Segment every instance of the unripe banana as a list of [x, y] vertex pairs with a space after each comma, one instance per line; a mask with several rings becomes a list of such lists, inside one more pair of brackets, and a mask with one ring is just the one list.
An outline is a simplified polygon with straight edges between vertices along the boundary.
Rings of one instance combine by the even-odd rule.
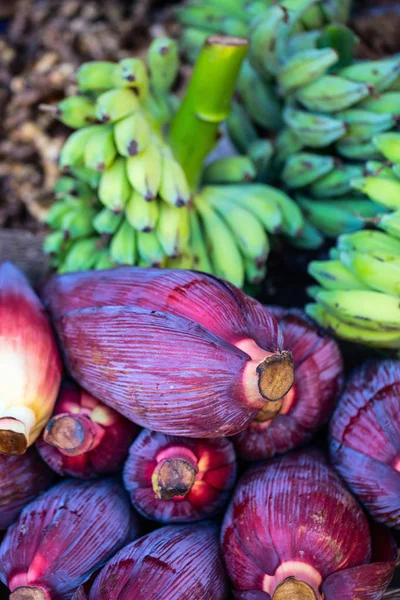
[[202, 198], [209, 202], [210, 206], [219, 213], [232, 232], [239, 248], [244, 257], [261, 265], [266, 262], [270, 249], [268, 237], [263, 227], [256, 217], [250, 212], [237, 204], [222, 197], [215, 197], [208, 192], [203, 190]]
[[100, 234], [106, 234], [111, 235], [115, 233], [120, 225], [122, 221], [123, 217], [122, 213], [115, 213], [107, 208], [103, 208], [93, 219], [93, 226], [96, 231]]
[[140, 106], [140, 102], [135, 94], [131, 89], [125, 88], [121, 88], [119, 89], [115, 89], [105, 92], [98, 97], [96, 103], [96, 113], [98, 120], [107, 123], [113, 123], [139, 110]]
[[353, 274], [352, 271], [345, 266], [338, 260], [326, 260], [322, 261], [311, 261], [308, 266], [308, 271], [311, 276], [315, 278], [322, 287], [328, 290], [341, 290], [362, 289], [366, 289], [366, 285]]
[[291, 240], [291, 244], [296, 247], [302, 249], [311, 250], [320, 248], [324, 244], [325, 239], [321, 232], [305, 218], [303, 222], [303, 227], [300, 234], [296, 237]]
[[323, 0], [321, 4], [321, 8], [324, 14], [327, 21], [335, 23], [347, 23], [350, 17], [352, 6], [352, 0]]
[[193, 257], [191, 251], [187, 250], [184, 253], [177, 257], [171, 257], [167, 259], [166, 265], [168, 269], [179, 269], [188, 270], [193, 269]]
[[179, 55], [177, 42], [169, 38], [164, 37], [156, 38], [151, 44], [147, 53], [147, 60], [150, 72], [150, 81], [152, 90], [158, 95], [166, 95], [171, 88], [177, 76], [179, 68]]
[[322, 290], [316, 294], [316, 301], [321, 304], [330, 312], [348, 324], [358, 326], [375, 331], [388, 331], [396, 329], [400, 334], [400, 308], [398, 298], [384, 293], [366, 290], [348, 290], [348, 291], [336, 290], [332, 291]]
[[340, 257], [341, 263], [349, 269], [370, 289], [390, 294], [396, 296], [400, 296], [400, 259], [386, 253], [376, 251], [367, 254], [360, 252], [341, 252]]
[[346, 133], [346, 124], [341, 120], [318, 114], [295, 109], [289, 106], [283, 111], [283, 117], [286, 124], [294, 131], [296, 135], [305, 145], [317, 148], [328, 146], [335, 141], [343, 137]]
[[66, 242], [64, 234], [62, 231], [54, 231], [47, 235], [46, 236], [43, 242], [43, 252], [46, 254], [53, 255], [55, 256], [60, 254], [64, 248]]
[[[73, 166], [70, 170], [73, 175], [78, 179], [83, 182], [87, 183], [92, 190], [96, 190], [99, 184], [101, 176], [101, 172], [88, 168], [84, 166]], [[84, 148], [81, 149], [84, 151]]]
[[248, 30], [246, 24], [239, 18], [227, 16], [224, 10], [217, 5], [211, 5], [207, 6], [200, 5], [196, 6], [185, 6], [176, 10], [179, 21], [185, 26], [201, 28], [210, 32], [209, 34], [216, 33], [223, 33], [241, 37], [246, 35]]
[[[77, 185], [81, 182], [78, 182], [75, 178], [67, 176], [61, 176], [57, 181], [54, 187], [54, 192], [57, 198], [64, 197], [67, 195], [78, 195], [77, 190]], [[85, 185], [83, 181], [81, 185]]]
[[348, 108], [370, 95], [370, 88], [368, 84], [355, 82], [338, 76], [330, 75], [326, 75], [321, 77], [311, 84], [302, 88], [296, 92], [297, 99], [308, 109], [312, 111], [329, 113], [347, 109]]
[[373, 160], [377, 160], [381, 158], [381, 155], [370, 139], [372, 138], [367, 138], [363, 140], [355, 141], [351, 139], [347, 139], [343, 138], [336, 143], [336, 150], [341, 156], [352, 160], [364, 161]]
[[116, 87], [129, 87], [132, 91], [138, 101], [142, 102], [148, 96], [149, 88], [149, 79], [146, 66], [143, 60], [136, 58], [126, 58], [119, 61], [115, 71], [114, 79]]
[[352, 179], [352, 187], [364, 193], [372, 199], [382, 205], [395, 210], [400, 208], [400, 181], [396, 181], [393, 179], [385, 178], [377, 176], [369, 176], [364, 178]]
[[185, 174], [181, 166], [175, 159], [170, 151], [164, 150], [162, 157], [162, 171], [159, 192], [160, 197], [168, 203], [180, 207], [188, 203], [190, 199], [190, 191]]
[[114, 127], [114, 138], [117, 149], [120, 155], [124, 157], [134, 156], [143, 152], [151, 142], [151, 128], [147, 120], [141, 111], [138, 111], [133, 114], [126, 117], [117, 122]]
[[395, 124], [392, 115], [388, 114], [381, 114], [361, 109], [352, 109], [341, 112], [336, 115], [347, 124], [347, 131], [344, 140], [349, 140], [357, 142], [368, 139], [375, 134], [391, 129]]
[[159, 147], [154, 143], [150, 143], [142, 153], [127, 159], [126, 162], [127, 175], [130, 182], [131, 186], [148, 200], [150, 200], [156, 197], [160, 188], [162, 173], [162, 157]]
[[301, 31], [301, 32], [291, 35], [288, 41], [287, 49], [287, 53], [290, 58], [297, 54], [301, 52], [307, 51], [314, 50], [318, 48], [318, 42], [321, 35], [321, 31]]
[[371, 230], [366, 230], [350, 234], [340, 235], [337, 241], [337, 249], [339, 252], [344, 251], [353, 251], [369, 253], [372, 252], [384, 252], [400, 258], [400, 241], [383, 232]]
[[[391, 132], [374, 136], [373, 142], [376, 147], [385, 157], [387, 159], [395, 163], [400, 163], [400, 133], [395, 132]], [[400, 110], [400, 104], [399, 106], [399, 112]]]
[[71, 96], [58, 103], [55, 115], [63, 124], [75, 129], [81, 128], [97, 121], [95, 104], [93, 100], [84, 96], [77, 96]]
[[280, 70], [277, 79], [280, 88], [283, 94], [287, 94], [296, 89], [310, 84], [321, 76], [333, 65], [338, 61], [338, 55], [336, 51], [330, 48], [318, 49], [306, 50], [299, 52], [288, 60]]
[[139, 193], [134, 190], [130, 197], [125, 210], [126, 218], [132, 227], [138, 231], [146, 232], [150, 232], [155, 229], [158, 219], [160, 210], [158, 201], [149, 202]]
[[118, 157], [110, 167], [103, 172], [100, 182], [98, 193], [100, 200], [105, 207], [114, 212], [122, 212], [128, 200], [131, 193], [131, 188], [126, 173], [126, 162], [124, 158]]
[[335, 162], [333, 157], [303, 152], [288, 157], [282, 173], [282, 179], [289, 188], [299, 188], [313, 183], [320, 178], [329, 173], [335, 168]]
[[378, 227], [389, 234], [389, 235], [399, 239], [400, 237], [400, 210], [396, 210], [396, 211], [383, 215], [378, 223]]
[[102, 130], [102, 126], [88, 126], [72, 133], [67, 139], [62, 148], [60, 154], [59, 163], [61, 169], [70, 169], [73, 167], [83, 164], [85, 149], [88, 142], [95, 133]]
[[110, 257], [115, 263], [129, 265], [134, 265], [136, 261], [136, 233], [127, 220], [124, 219], [116, 232], [113, 236], [110, 243]]
[[238, 248], [236, 241], [230, 229], [216, 212], [212, 209], [207, 201], [203, 198], [201, 194], [197, 194], [194, 199], [196, 209], [201, 218], [202, 223], [205, 231], [214, 273], [239, 287], [243, 287], [245, 273], [243, 259]]
[[204, 30], [200, 28], [190, 27], [185, 27], [183, 30], [181, 40], [181, 47], [191, 63], [195, 62], [200, 50], [204, 44], [207, 38], [210, 34], [209, 31]]
[[255, 166], [252, 161], [248, 156], [230, 156], [217, 159], [207, 165], [204, 170], [203, 175], [203, 180], [205, 184], [228, 183], [239, 183], [254, 180], [257, 174]]
[[395, 81], [400, 73], [400, 58], [394, 58], [375, 61], [363, 61], [352, 65], [340, 71], [341, 76], [357, 82], [364, 82], [375, 87], [375, 91], [381, 92], [389, 88], [392, 82]]
[[276, 75], [280, 68], [280, 41], [284, 36], [284, 30], [288, 28], [287, 20], [288, 14], [285, 8], [277, 4], [271, 7], [262, 15], [256, 20], [250, 32], [250, 39], [251, 43], [250, 50], [250, 61], [255, 68], [265, 76]]
[[297, 201], [302, 210], [305, 217], [326, 236], [334, 238], [343, 233], [356, 231], [364, 227], [364, 223], [362, 219], [348, 211], [336, 206], [335, 201], [331, 202], [312, 200], [303, 196], [297, 196]]
[[270, 176], [270, 164], [273, 156], [274, 150], [272, 143], [268, 140], [260, 139], [252, 143], [248, 148], [248, 155], [256, 169], [256, 181], [261, 182], [266, 182]]
[[64, 217], [69, 213], [76, 210], [77, 206], [82, 207], [81, 203], [73, 202], [66, 200], [56, 201], [58, 202], [53, 203], [47, 212], [45, 220], [50, 227], [54, 229], [58, 229], [61, 227]]
[[344, 195], [352, 190], [351, 181], [352, 179], [363, 176], [363, 171], [362, 166], [342, 164], [344, 165], [339, 165], [332, 171], [326, 175], [320, 178], [311, 185], [310, 190], [313, 196], [320, 198], [330, 198]]
[[258, 140], [257, 133], [247, 112], [238, 102], [233, 101], [232, 105], [231, 112], [226, 122], [228, 133], [231, 140], [239, 152], [246, 153], [250, 145]]
[[294, 154], [300, 151], [305, 146], [301, 140], [295, 133], [291, 128], [285, 128], [280, 131], [275, 141], [275, 145], [276, 149], [275, 158], [276, 163], [279, 165], [286, 161], [289, 156]]
[[400, 92], [385, 92], [385, 93], [373, 96], [363, 101], [360, 105], [363, 109], [382, 114], [390, 114], [393, 116], [398, 118], [400, 114]]
[[314, 4], [307, 9], [301, 18], [301, 22], [304, 27], [309, 30], [316, 29], [321, 29], [325, 22], [325, 17], [324, 13], [320, 4]]
[[209, 257], [204, 234], [196, 211], [193, 207], [189, 212], [190, 224], [190, 246], [193, 257], [193, 268], [200, 271], [213, 274], [212, 266]]
[[76, 74], [77, 81], [79, 90], [88, 92], [89, 91], [95, 91], [111, 89], [114, 85], [114, 77], [116, 66], [114, 62], [100, 61], [91, 61], [85, 63], [80, 66]]
[[155, 232], [146, 233], [142, 231], [137, 231], [137, 246], [139, 258], [144, 261], [148, 266], [157, 267], [161, 267], [166, 266], [166, 258]]
[[357, 217], [363, 219], [372, 219], [378, 216], [385, 215], [386, 209], [380, 205], [362, 197], [348, 196], [350, 197], [342, 197], [339, 199], [333, 199], [330, 203], [334, 203], [336, 207], [348, 212]]
[[96, 213], [95, 209], [88, 207], [80, 207], [82, 208], [68, 212], [63, 219], [61, 225], [64, 235], [68, 239], [79, 239], [91, 235], [94, 231], [92, 222]]
[[244, 263], [246, 282], [250, 283], [248, 284], [259, 285], [265, 279], [267, 272], [267, 268], [266, 264], [260, 264], [253, 261], [244, 257]]
[[268, 129], [275, 131], [279, 129], [282, 123], [281, 114], [280, 103], [272, 88], [267, 82], [262, 80], [261, 76], [255, 71], [248, 61], [244, 61], [237, 83], [237, 90], [246, 109], [252, 119], [259, 125]]
[[159, 242], [167, 256], [172, 257], [177, 257], [187, 250], [189, 245], [190, 231], [189, 210], [185, 207], [178, 207], [161, 201], [160, 206], [160, 212], [156, 230], [156, 234]]
[[377, 161], [368, 161], [365, 166], [365, 170], [360, 176], [367, 174], [373, 175], [379, 177], [388, 178], [397, 181], [398, 179], [393, 169], [391, 164], [386, 163]]
[[400, 334], [396, 331], [374, 331], [351, 325], [341, 320], [329, 312], [321, 306], [317, 304], [308, 304], [305, 308], [306, 314], [321, 326], [333, 332], [339, 337], [345, 340], [361, 344], [372, 347], [383, 348], [398, 348], [400, 345]]
[[[86, 141], [86, 145], [84, 149], [84, 156], [85, 166], [94, 170], [103, 171], [111, 167], [116, 157], [117, 153], [116, 148], [114, 143], [113, 130], [111, 126], [102, 125], [91, 128], [93, 130], [91, 135]], [[67, 139], [67, 143], [71, 138]]]
[[91, 238], [83, 239], [74, 241], [66, 255], [58, 270], [59, 273], [66, 273], [80, 271], [90, 270], [94, 265], [98, 255], [98, 246], [99, 240], [96, 236]]
[[111, 260], [108, 249], [105, 249], [98, 252], [96, 261], [94, 265], [94, 269], [97, 270], [105, 270], [113, 268], [117, 265]]

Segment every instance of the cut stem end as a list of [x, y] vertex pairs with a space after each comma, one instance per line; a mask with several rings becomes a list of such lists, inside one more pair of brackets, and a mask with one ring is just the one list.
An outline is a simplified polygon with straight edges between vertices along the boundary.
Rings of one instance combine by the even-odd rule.
[[20, 587], [13, 591], [10, 596], [10, 600], [47, 600], [47, 596], [43, 590], [39, 588], [27, 586], [23, 586], [25, 587]]
[[198, 472], [196, 468], [189, 462], [181, 458], [173, 458], [160, 461], [155, 470], [152, 476], [152, 484], [154, 492], [157, 498], [163, 500], [169, 500], [175, 497], [181, 497], [186, 495], [193, 486]]
[[260, 411], [257, 415], [254, 420], [261, 423], [266, 422], [271, 420], [279, 414], [282, 408], [283, 404], [283, 399], [276, 401], [268, 401]]
[[294, 366], [292, 354], [288, 351], [284, 351], [279, 354], [273, 354], [264, 359], [264, 361], [258, 365], [257, 370], [258, 378], [258, 386], [260, 394], [267, 400], [272, 401], [280, 400], [285, 395], [289, 392], [294, 383]]
[[276, 589], [273, 595], [272, 600], [317, 600], [317, 597], [314, 591], [309, 585], [302, 581], [296, 580], [293, 576], [284, 580]]
[[61, 414], [55, 416], [48, 422], [43, 435], [44, 441], [60, 450], [63, 453], [69, 456], [79, 456], [90, 450], [93, 444], [95, 436], [91, 422], [87, 417], [79, 415]]
[[9, 417], [0, 418], [0, 453], [4, 454], [17, 456], [22, 455], [26, 452], [28, 445], [28, 438], [27, 438], [25, 425], [20, 420]]

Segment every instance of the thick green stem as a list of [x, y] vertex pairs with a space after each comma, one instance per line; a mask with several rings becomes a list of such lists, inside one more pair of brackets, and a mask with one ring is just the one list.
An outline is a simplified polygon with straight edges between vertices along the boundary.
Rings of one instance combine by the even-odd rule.
[[206, 41], [199, 55], [184, 98], [180, 107], [171, 124], [169, 135], [169, 141], [177, 159], [181, 164], [186, 174], [189, 184], [193, 190], [197, 188], [201, 175], [204, 160], [217, 141], [219, 124], [227, 118], [230, 112], [231, 101], [240, 68], [248, 48], [248, 41], [242, 38], [218, 36], [211, 36]]

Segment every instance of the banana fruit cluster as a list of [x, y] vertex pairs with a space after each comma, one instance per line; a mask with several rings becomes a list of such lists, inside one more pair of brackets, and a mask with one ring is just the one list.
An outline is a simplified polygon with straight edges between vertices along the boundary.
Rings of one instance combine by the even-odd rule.
[[46, 238], [44, 247], [59, 272], [111, 268], [117, 264], [193, 269], [216, 274], [241, 287], [246, 282], [257, 283], [264, 278], [270, 246], [269, 234], [281, 233], [290, 237], [299, 235], [304, 224], [301, 210], [288, 195], [256, 181], [259, 170], [268, 168], [265, 152], [266, 144], [262, 142], [254, 147], [254, 160], [249, 156], [233, 156], [215, 160], [204, 167], [198, 189], [190, 189], [185, 173], [168, 143], [168, 127], [179, 106], [179, 100], [171, 92], [179, 67], [177, 43], [167, 38], [158, 38], [149, 47], [146, 61], [136, 58], [125, 58], [117, 64], [106, 62], [86, 62], [77, 72], [78, 95], [67, 98], [56, 107], [56, 117], [74, 129], [61, 151], [59, 163], [63, 173], [56, 186], [56, 201], [47, 213], [47, 222], [53, 231]]
[[[178, 9], [178, 16], [185, 27], [182, 36], [182, 45], [191, 57], [196, 54], [199, 41], [209, 31], [227, 31], [250, 37], [249, 56], [242, 68], [237, 87], [237, 98], [227, 124], [229, 134], [238, 151], [252, 158], [257, 169], [257, 177], [260, 182], [275, 183], [294, 196], [305, 217], [302, 234], [291, 241], [298, 247], [311, 249], [320, 247], [325, 239], [363, 229], [367, 223], [388, 211], [374, 197], [363, 189], [362, 181], [366, 174], [377, 173], [383, 176], [384, 154], [374, 141], [375, 137], [389, 135], [397, 126], [400, 109], [400, 55], [377, 61], [354, 62], [353, 51], [357, 39], [345, 25], [349, 15], [351, 2], [316, 0], [284, 0], [274, 1], [224, 0], [222, 4], [216, 0], [189, 0], [184, 8]], [[274, 141], [259, 138], [261, 130]], [[359, 187], [352, 184], [359, 179]]]

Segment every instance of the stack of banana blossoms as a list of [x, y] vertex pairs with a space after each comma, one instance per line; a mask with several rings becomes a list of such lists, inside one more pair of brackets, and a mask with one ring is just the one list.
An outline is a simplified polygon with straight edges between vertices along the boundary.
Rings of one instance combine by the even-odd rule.
[[182, 45], [191, 59], [195, 56], [202, 39], [211, 31], [227, 31], [248, 36], [250, 48], [239, 77], [234, 108], [228, 122], [229, 133], [238, 150], [260, 164], [264, 160], [264, 176], [294, 196], [306, 219], [301, 236], [292, 241], [299, 247], [309, 249], [321, 247], [326, 237], [332, 238], [364, 228], [371, 219], [386, 212], [388, 205], [366, 190], [362, 181], [365, 174], [383, 176], [384, 151], [372, 141], [375, 135], [394, 130], [397, 126], [400, 109], [400, 56], [380, 60], [357, 62], [353, 57], [357, 41], [355, 35], [345, 25], [351, 6], [351, 2], [336, 0], [285, 0], [274, 2], [235, 0], [197, 2], [192, 0], [178, 10], [178, 17], [183, 25]]
[[256, 283], [264, 278], [270, 246], [269, 234], [299, 235], [303, 226], [303, 217], [297, 205], [284, 193], [257, 182], [257, 166], [248, 156], [235, 156], [217, 159], [204, 166], [204, 160], [217, 143], [220, 125], [229, 114], [232, 96], [240, 68], [247, 51], [247, 40], [240, 38], [212, 37], [205, 42], [182, 100], [171, 92], [179, 69], [177, 43], [167, 38], [157, 38], [150, 47], [146, 59], [126, 58], [117, 63], [95, 61], [83, 64], [76, 74], [79, 95], [67, 98], [57, 105], [42, 107], [76, 130], [70, 136], [60, 153], [60, 167], [64, 174], [55, 186], [56, 201], [47, 215], [47, 222], [54, 231], [46, 239], [45, 248], [59, 272], [110, 268], [118, 264], [129, 265], [190, 268], [216, 274], [242, 288], [245, 281]]
[[[0, 497], [0, 584], [8, 587], [10, 600], [226, 600], [379, 600], [384, 598], [396, 564], [396, 544], [389, 528], [399, 528], [399, 461], [400, 431], [396, 408], [400, 378], [400, 361], [384, 361], [358, 371], [342, 393], [343, 365], [338, 343], [315, 327], [301, 310], [263, 306], [230, 283], [209, 274], [194, 271], [129, 266], [55, 275], [41, 289], [40, 300], [22, 274], [11, 263], [0, 264]], [[317, 431], [329, 421], [337, 403], [330, 438], [331, 460], [352, 491], [346, 488], [323, 452], [310, 446]], [[377, 443], [371, 450], [366, 429]]]

